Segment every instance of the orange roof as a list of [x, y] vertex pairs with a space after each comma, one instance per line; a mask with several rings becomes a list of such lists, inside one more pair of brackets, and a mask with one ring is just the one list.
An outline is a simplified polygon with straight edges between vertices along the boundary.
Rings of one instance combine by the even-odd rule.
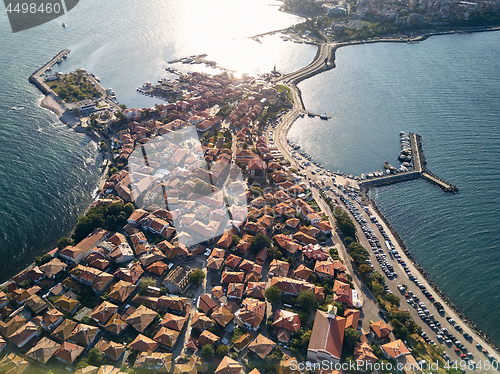
[[221, 279], [222, 283], [243, 283], [245, 274], [244, 272], [233, 272], [223, 271]]
[[217, 243], [217, 245], [223, 248], [227, 248], [226, 249], [230, 247], [232, 242], [232, 232], [230, 231], [228, 231], [224, 233]]
[[186, 317], [178, 316], [170, 313], [166, 313], [161, 322], [161, 325], [166, 327], [180, 332], [182, 329], [186, 321]]
[[300, 320], [298, 314], [281, 309], [276, 311], [274, 317], [273, 326], [276, 328], [285, 329], [294, 332], [298, 330], [301, 325]]
[[69, 341], [84, 347], [88, 347], [94, 340], [99, 332], [99, 328], [93, 326], [80, 323], [72, 332], [67, 341]]
[[344, 316], [346, 319], [346, 328], [350, 327], [356, 329], [357, 329], [360, 315], [360, 311], [355, 309], [345, 309], [344, 312]]
[[256, 354], [256, 355], [262, 359], [265, 359], [267, 356], [273, 349], [276, 345], [273, 341], [267, 338], [263, 335], [259, 334], [256, 339], [251, 342], [248, 348], [251, 351]]
[[274, 259], [271, 263], [269, 269], [269, 274], [270, 276], [274, 276], [285, 277], [288, 273], [289, 267], [290, 269], [290, 264], [287, 262]]
[[198, 344], [201, 348], [202, 347], [207, 344], [212, 345], [216, 343], [219, 339], [220, 338], [216, 335], [207, 330], [204, 330], [200, 335], [198, 339]]
[[243, 300], [241, 307], [235, 314], [241, 320], [249, 324], [252, 328], [257, 329], [262, 321], [264, 317], [266, 310], [266, 302], [251, 298], [247, 298]]
[[243, 296], [244, 288], [245, 290], [245, 285], [242, 283], [231, 283], [228, 285], [227, 292], [227, 296], [229, 297], [240, 298]]
[[403, 341], [399, 339], [383, 345], [381, 347], [385, 354], [390, 358], [397, 358], [402, 355], [408, 355], [411, 353], [410, 352], [403, 342]]
[[134, 341], [129, 344], [128, 348], [142, 352], [154, 351], [158, 344], [157, 342], [141, 334], [139, 334]]
[[294, 276], [306, 280], [313, 272], [311, 269], [306, 266], [302, 264], [294, 271]]
[[238, 266], [242, 259], [241, 258], [241, 257], [231, 254], [230, 254], [227, 259], [226, 262], [226, 266], [227, 266], [234, 269], [235, 268]]
[[218, 323], [223, 327], [225, 327], [233, 320], [234, 316], [226, 307], [221, 305], [217, 310], [213, 312], [211, 316], [213, 320], [214, 320]]
[[118, 306], [106, 301], [104, 301], [92, 311], [91, 316], [93, 318], [102, 324], [106, 324], [114, 313], [118, 310]]
[[243, 367], [236, 361], [232, 359], [227, 356], [225, 356], [219, 364], [216, 370], [215, 369], [215, 374], [238, 374], [242, 371]]
[[323, 311], [317, 310], [315, 316], [313, 329], [309, 343], [308, 350], [322, 351], [327, 352], [335, 358], [340, 359], [342, 351], [342, 346], [346, 320], [344, 318], [336, 316], [333, 318]]
[[315, 268], [314, 266], [314, 271], [320, 275], [325, 275], [330, 277], [334, 277], [335, 275], [335, 271], [336, 267], [332, 262], [328, 261], [316, 261]]
[[356, 361], [359, 361], [373, 363], [377, 361], [378, 359], [373, 352], [373, 350], [367, 342], [357, 342], [354, 349], [354, 356]]
[[107, 356], [113, 360], [118, 360], [124, 352], [126, 348], [124, 345], [108, 340], [104, 338], [101, 338], [98, 342], [95, 347], [99, 350], [101, 354], [103, 354]]
[[378, 320], [380, 321], [375, 322], [370, 325], [370, 330], [372, 330], [374, 334], [379, 338], [377, 339], [383, 339], [389, 337], [390, 333], [392, 332], [392, 328], [382, 320]]
[[208, 329], [213, 323], [213, 322], [210, 317], [206, 316], [206, 315], [201, 313], [195, 312], [191, 322], [191, 327], [196, 329], [203, 330]]
[[168, 328], [164, 326], [162, 326], [157, 333], [154, 338], [156, 341], [168, 347], [173, 348], [178, 339], [180, 335], [180, 333], [179, 332]]
[[212, 299], [211, 295], [207, 294], [204, 294], [200, 296], [199, 301], [199, 306], [205, 313], [209, 313], [215, 310], [218, 306], [216, 302]]
[[84, 348], [75, 344], [68, 342], [64, 342], [54, 355], [56, 357], [65, 361], [69, 363], [73, 363], [81, 354], [84, 350]]
[[124, 320], [131, 325], [135, 329], [140, 332], [143, 332], [153, 321], [158, 315], [157, 313], [143, 305], [140, 305], [132, 314]]
[[247, 296], [258, 299], [262, 299], [265, 298], [266, 283], [264, 282], [248, 282], [245, 294]]
[[335, 293], [334, 301], [338, 302], [343, 303], [349, 306], [352, 306], [352, 290], [349, 284], [344, 283], [337, 280], [335, 280], [333, 289], [334, 295]]

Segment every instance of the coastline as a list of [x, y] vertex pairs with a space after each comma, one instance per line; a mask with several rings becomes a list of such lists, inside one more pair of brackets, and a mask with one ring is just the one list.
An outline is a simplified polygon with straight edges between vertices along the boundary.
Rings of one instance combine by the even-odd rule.
[[417, 261], [413, 257], [411, 253], [407, 248], [404, 242], [385, 216], [383, 215], [375, 201], [365, 194], [365, 196], [369, 202], [369, 204], [373, 209], [377, 217], [381, 219], [387, 227], [396, 240], [399, 246], [403, 251], [406, 256], [411, 262], [413, 266], [417, 269], [420, 274], [432, 288], [446, 304], [450, 308], [454, 311], [463, 323], [465, 324], [479, 336], [498, 353], [500, 353], [500, 347], [497, 346], [486, 333], [478, 329], [471, 319], [470, 319], [453, 304], [450, 300], [438, 287], [427, 273], [423, 267], [419, 265]]
[[[432, 281], [423, 268], [415, 261], [399, 236], [389, 223], [385, 217], [380, 211], [374, 201], [370, 199], [370, 202], [374, 208], [374, 209], [388, 227], [407, 256], [411, 260], [413, 264], [432, 287], [446, 303], [450, 308], [454, 309], [464, 323], [468, 325], [472, 329], [488, 343], [491, 347], [497, 351], [500, 351], [498, 347], [488, 338], [486, 334], [477, 329], [473, 322], [461, 313], [437, 287]], [[378, 39], [380, 40], [365, 41], [349, 43], [331, 48], [331, 54], [334, 62], [335, 56], [335, 51], [339, 48], [344, 46], [383, 42], [392, 42], [407, 43], [407, 40], [390, 40]], [[47, 95], [40, 103], [41, 106], [54, 112], [59, 118], [60, 116], [57, 111], [52, 108], [50, 98], [49, 100]], [[418, 41], [425, 41], [429, 36], [451, 34], [464, 32], [461, 30], [456, 30], [447, 32], [437, 33], [421, 36]], [[98, 142], [93, 135], [97, 136], [95, 133], [91, 134], [86, 133], [85, 129], [80, 127], [81, 128], [73, 128], [75, 131], [83, 133], [90, 136], [94, 141]], [[289, 125], [284, 127], [281, 135], [286, 139], [286, 135], [293, 124], [294, 120], [292, 120]], [[476, 30], [471, 32], [497, 31], [500, 30], [500, 28]], [[301, 92], [299, 88], [293, 84], [294, 88], [297, 92], [303, 107]], [[99, 186], [104, 179], [106, 179], [106, 172], [103, 172], [99, 181]], [[64, 123], [65, 123], [61, 118], [59, 119]], [[47, 99], [46, 103], [43, 101]]]
[[[278, 78], [275, 83], [285, 84], [294, 92], [300, 101], [299, 105], [305, 110], [300, 89], [297, 84], [306, 79], [335, 67], [335, 52], [339, 48], [351, 45], [356, 45], [385, 42], [410, 43], [415, 43], [426, 40], [432, 36], [494, 31], [500, 31], [500, 27], [471, 27], [437, 32], [429, 33], [410, 39], [379, 39], [340, 43], [335, 44], [323, 43], [319, 44], [315, 60], [320, 56], [320, 50], [326, 46], [331, 46], [330, 54], [330, 65], [317, 67], [312, 71], [307, 71], [307, 69], [314, 66], [315, 62], [314, 60], [307, 66], [297, 71]], [[469, 318], [461, 311], [451, 301], [438, 287], [433, 281], [422, 266], [415, 260], [399, 235], [392, 227], [387, 219], [382, 213], [374, 201], [365, 194], [376, 215], [381, 219], [395, 239], [397, 243], [416, 270], [435, 292], [439, 297], [473, 333], [479, 337], [497, 353], [500, 353], [500, 347], [484, 332], [479, 329], [470, 318]], [[298, 116], [291, 116], [289, 122], [280, 128], [276, 128], [275, 136], [286, 140], [288, 132]], [[301, 71], [304, 71], [303, 75], [296, 78], [287, 79], [287, 76], [293, 76]]]

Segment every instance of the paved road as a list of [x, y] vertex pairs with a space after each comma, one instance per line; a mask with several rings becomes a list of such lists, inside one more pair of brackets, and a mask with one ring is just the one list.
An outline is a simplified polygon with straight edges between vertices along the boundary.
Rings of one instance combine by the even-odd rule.
[[[413, 318], [423, 329], [432, 340], [439, 344], [437, 337], [437, 333], [430, 329], [428, 325], [423, 322], [418, 315], [416, 305], [412, 306], [408, 304], [405, 297], [397, 288], [397, 284], [405, 284], [408, 290], [412, 291], [427, 307], [430, 313], [434, 315], [435, 320], [440, 322], [442, 327], [446, 327], [451, 334], [458, 340], [466, 346], [468, 352], [471, 352], [474, 356], [474, 361], [484, 363], [488, 357], [475, 347], [477, 343], [488, 349], [489, 353], [493, 354], [498, 361], [500, 357], [497, 352], [487, 345], [485, 341], [470, 329], [466, 324], [462, 322], [457, 314], [435, 293], [430, 285], [415, 267], [413, 263], [406, 256], [387, 226], [379, 217], [378, 221], [382, 226], [403, 259], [405, 261], [411, 272], [426, 289], [430, 291], [434, 298], [444, 306], [444, 313], [439, 314], [431, 301], [429, 301], [420, 288], [412, 281], [410, 281], [403, 268], [388, 252], [385, 247], [384, 250], [388, 260], [393, 266], [397, 276], [394, 280], [385, 279], [391, 292], [401, 297], [401, 305], [400, 309], [409, 311]], [[371, 226], [373, 231], [381, 243], [385, 241], [377, 227], [371, 222], [368, 215], [356, 202], [351, 201], [356, 205], [365, 219]], [[451, 360], [461, 360], [455, 349], [454, 344], [449, 345], [441, 344], [445, 349]], [[464, 333], [469, 333], [473, 338], [467, 341], [461, 333], [447, 321], [445, 317], [451, 317], [456, 323], [462, 327]], [[353, 219], [357, 227], [361, 244], [367, 249], [371, 247], [366, 238], [363, 234], [358, 223]], [[373, 253], [370, 250], [372, 263], [376, 270], [383, 274], [383, 273]], [[370, 211], [376, 215], [372, 206]], [[480, 372], [486, 372], [486, 370], [480, 370]]]
[[[393, 265], [397, 277], [393, 280], [385, 279], [392, 293], [401, 297], [401, 305], [400, 309], [409, 311], [413, 318], [433, 341], [439, 344], [436, 333], [424, 322], [419, 317], [416, 309], [408, 304], [404, 295], [398, 290], [397, 286], [404, 283], [410, 291], [426, 304], [427, 308], [437, 321], [441, 322], [441, 327], [447, 328], [449, 332], [467, 348], [467, 352], [473, 353], [474, 361], [483, 365], [489, 361], [486, 355], [476, 348], [477, 343], [488, 350], [488, 354], [492, 354], [500, 363], [500, 356], [480, 337], [470, 329], [448, 305], [435, 293], [430, 285], [406, 256], [389, 229], [385, 223], [378, 216], [378, 221], [382, 226], [404, 261], [405, 261], [411, 272], [425, 288], [431, 292], [435, 299], [444, 306], [444, 313], [440, 315], [432, 304], [414, 282], [410, 281], [400, 264], [385, 250], [388, 261]], [[341, 190], [333, 186], [332, 179], [319, 175], [312, 175], [310, 168], [303, 169], [292, 155], [286, 139], [288, 130], [295, 120], [302, 112], [303, 108], [295, 86], [290, 85], [294, 99], [294, 108], [288, 112], [274, 130], [274, 142], [280, 152], [290, 161], [292, 166], [305, 175], [308, 180], [313, 181], [317, 186], [322, 179], [340, 194]], [[348, 268], [353, 278], [356, 289], [360, 291], [363, 302], [363, 329], [367, 330], [370, 320], [379, 320], [379, 309], [373, 297], [354, 272], [345, 248], [338, 235], [334, 235], [333, 240], [339, 250], [339, 254]], [[441, 344], [452, 361], [457, 360], [460, 365], [461, 360], [452, 342], [450, 346]], [[460, 325], [464, 333], [469, 333], [473, 337], [469, 341], [444, 318], [450, 316], [454, 321]], [[324, 202], [320, 199], [316, 188], [312, 188], [316, 199], [322, 209], [327, 212], [331, 221], [335, 222]], [[360, 229], [360, 225], [353, 219], [357, 227], [361, 244], [367, 249], [372, 248]], [[371, 260], [376, 270], [383, 274], [374, 254], [371, 251]], [[375, 225], [370, 223], [380, 242], [385, 243], [384, 239]], [[367, 222], [371, 222], [368, 216], [362, 209], [358, 208]], [[494, 372], [496, 371], [483, 369], [478, 372]], [[375, 213], [372, 206], [370, 212]], [[337, 197], [332, 194], [332, 199]], [[355, 185], [355, 181], [349, 181]]]
[[336, 43], [324, 43], [319, 46], [319, 50], [313, 61], [309, 65], [290, 74], [288, 74], [279, 78], [274, 82], [279, 83], [285, 83], [292, 82], [296, 83], [305, 76], [314, 73], [315, 71], [319, 71], [333, 68], [335, 64], [331, 60], [331, 53], [332, 49], [338, 44]]

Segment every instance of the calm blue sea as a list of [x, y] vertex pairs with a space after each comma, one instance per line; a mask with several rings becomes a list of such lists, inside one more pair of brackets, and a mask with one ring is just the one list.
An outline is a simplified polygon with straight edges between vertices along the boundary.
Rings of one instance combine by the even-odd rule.
[[129, 107], [144, 107], [159, 101], [139, 94], [135, 89], [147, 81], [153, 82], [169, 74], [164, 70], [170, 60], [194, 54], [208, 54], [208, 58], [238, 73], [258, 74], [271, 71], [275, 64], [280, 71], [290, 72], [308, 63], [315, 56], [314, 46], [282, 42], [277, 34], [261, 38], [261, 44], [248, 38], [256, 34], [288, 27], [300, 21], [299, 17], [279, 12], [276, 2], [264, 0], [216, 0], [208, 2], [185, 0], [140, 2], [129, 0], [87, 0], [81, 2], [69, 13], [49, 23], [30, 30], [12, 34], [5, 11], [0, 13], [0, 153], [0, 281], [6, 280], [32, 261], [34, 257], [54, 248], [59, 238], [70, 234], [76, 220], [87, 208], [99, 177], [98, 166], [100, 162], [96, 146], [86, 136], [69, 131], [52, 113], [37, 106], [43, 95], [27, 81], [30, 74], [64, 48], [72, 50], [68, 59], [58, 66], [59, 71], [68, 72], [78, 68], [85, 68], [99, 76], [104, 87], [113, 87], [119, 101]]
[[421, 180], [402, 183], [372, 190], [371, 195], [419, 263], [423, 266], [442, 291], [470, 318], [498, 344], [500, 344], [500, 327], [495, 317], [500, 306], [500, 230], [500, 192], [498, 185], [500, 178], [500, 49], [500, 32], [433, 37], [419, 44], [374, 44], [342, 48], [337, 51], [336, 68], [299, 84], [306, 108], [317, 113], [326, 113], [333, 117], [329, 122], [307, 117], [296, 122], [289, 133], [289, 139], [296, 141], [327, 168], [357, 175], [382, 168], [385, 159], [395, 166], [400, 147], [399, 131], [415, 132], [423, 136], [423, 146], [429, 169], [460, 188], [459, 194], [451, 195]]
[[[381, 169], [384, 160], [395, 163], [399, 148], [399, 131], [413, 131], [422, 135], [429, 169], [460, 187], [460, 194], [448, 195], [421, 180], [374, 190], [372, 195], [421, 265], [425, 267], [442, 290], [500, 345], [500, 328], [493, 320], [500, 305], [499, 252], [500, 221], [498, 184], [499, 176], [499, 52], [500, 32], [436, 37], [419, 44], [378, 44], [343, 48], [337, 52], [337, 68], [300, 84], [307, 109], [334, 117], [328, 122], [306, 118], [296, 123], [289, 134], [328, 168], [356, 174]], [[98, 75], [103, 85], [114, 89], [120, 102], [132, 108], [153, 105], [158, 100], [140, 95], [134, 90], [145, 82], [169, 76], [164, 70], [171, 59], [205, 53], [222, 66], [244, 73], [256, 74], [271, 71], [275, 63], [279, 71], [289, 72], [307, 64], [314, 57], [315, 49], [310, 46], [282, 42], [278, 35], [263, 37], [260, 44], [246, 37], [289, 26], [300, 21], [298, 17], [278, 12], [275, 2], [263, 0], [215, 0], [208, 2], [189, 0], [139, 2], [130, 0], [85, 0], [65, 16], [34, 29], [12, 35], [5, 13], [0, 13], [1, 54], [0, 63], [0, 280], [5, 280], [31, 261], [33, 257], [53, 248], [60, 237], [69, 234], [76, 219], [87, 208], [98, 179], [98, 155], [95, 145], [84, 136], [70, 131], [52, 114], [36, 105], [42, 96], [26, 79], [32, 72], [63, 48], [71, 49], [70, 57], [59, 66], [64, 73], [82, 67]]]

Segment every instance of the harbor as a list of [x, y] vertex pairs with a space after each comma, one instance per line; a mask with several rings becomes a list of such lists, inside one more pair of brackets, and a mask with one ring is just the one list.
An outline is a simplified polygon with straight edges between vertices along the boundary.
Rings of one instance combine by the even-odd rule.
[[110, 88], [105, 89], [100, 82], [100, 78], [82, 69], [76, 70], [83, 74], [85, 79], [93, 86], [100, 96], [98, 99], [100, 101], [98, 109], [94, 101], [97, 97], [76, 102], [66, 103], [52, 88], [55, 86], [49, 86], [47, 83], [58, 81], [64, 74], [58, 72], [48, 75], [51, 72], [54, 65], [59, 64], [67, 58], [70, 52], [70, 49], [63, 49], [47, 62], [30, 75], [29, 82], [35, 85], [46, 97], [41, 100], [41, 106], [54, 112], [60, 118], [63, 123], [67, 123], [72, 127], [80, 122], [72, 113], [74, 108], [78, 108], [81, 112], [82, 116], [85, 117], [93, 113], [108, 109], [113, 112], [117, 112], [121, 110], [114, 94], [114, 91]]
[[458, 187], [434, 174], [427, 169], [425, 158], [422, 147], [422, 139], [420, 135], [412, 133], [410, 133], [411, 152], [413, 164], [413, 170], [394, 174], [380, 176], [358, 182], [361, 189], [367, 189], [371, 187], [383, 186], [410, 180], [419, 179], [423, 179], [441, 188], [446, 192], [454, 193], [458, 192]]

